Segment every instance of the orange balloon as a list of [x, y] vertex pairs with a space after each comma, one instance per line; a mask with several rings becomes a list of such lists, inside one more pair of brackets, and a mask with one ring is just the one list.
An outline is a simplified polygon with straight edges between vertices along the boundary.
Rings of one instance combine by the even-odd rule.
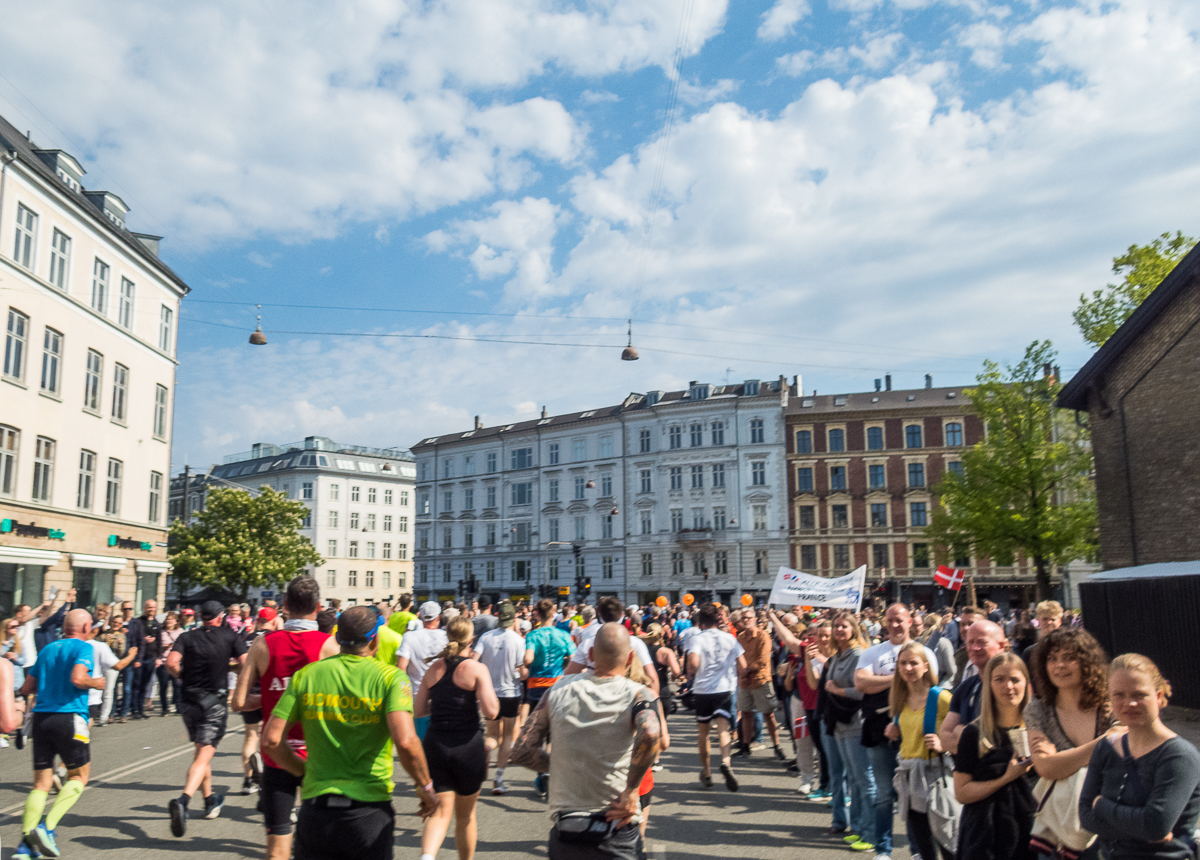
[[745, 606], [751, 606], [753, 603], [753, 597], [749, 594], [743, 594], [741, 597], [741, 603]]
[[681, 598], [683, 603], [690, 606], [694, 601], [695, 599], [693, 595], [689, 593], [685, 593]]
[[655, 599], [655, 604], [660, 607], [667, 607], [669, 600], [664, 596], [660, 596]]

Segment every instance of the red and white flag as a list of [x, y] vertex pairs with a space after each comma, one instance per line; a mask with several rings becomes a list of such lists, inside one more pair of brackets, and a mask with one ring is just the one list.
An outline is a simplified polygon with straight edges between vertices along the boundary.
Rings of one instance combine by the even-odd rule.
[[965, 572], [960, 569], [954, 569], [943, 565], [939, 565], [934, 577], [935, 582], [942, 587], [957, 591], [961, 589], [964, 580]]

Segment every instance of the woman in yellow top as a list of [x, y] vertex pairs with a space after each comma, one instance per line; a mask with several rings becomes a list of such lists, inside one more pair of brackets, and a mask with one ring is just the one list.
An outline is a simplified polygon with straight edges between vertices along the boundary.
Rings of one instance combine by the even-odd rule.
[[[948, 691], [935, 688], [936, 679], [928, 660], [925, 646], [915, 640], [904, 645], [897, 654], [895, 672], [890, 695], [890, 709], [893, 719], [885, 733], [889, 739], [900, 741], [899, 760], [895, 778], [899, 811], [906, 816], [908, 832], [922, 858], [952, 860], [953, 853], [947, 851], [934, 839], [927, 812], [927, 786], [941, 775], [940, 766], [949, 774], [950, 768], [939, 761], [931, 765], [944, 752], [937, 731], [949, 710], [952, 694]], [[926, 719], [926, 711], [934, 699], [930, 692], [936, 689], [936, 716], [931, 727]]]

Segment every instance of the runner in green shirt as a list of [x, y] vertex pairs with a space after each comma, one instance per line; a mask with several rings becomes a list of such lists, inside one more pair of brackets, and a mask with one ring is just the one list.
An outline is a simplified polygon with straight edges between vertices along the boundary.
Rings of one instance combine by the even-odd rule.
[[417, 615], [411, 612], [412, 594], [401, 594], [398, 604], [398, 608], [388, 619], [387, 627], [403, 637], [410, 622], [417, 620]]
[[[337, 637], [342, 653], [298, 670], [274, 710], [263, 734], [262, 750], [292, 774], [303, 778], [301, 807], [294, 846], [296, 860], [306, 860], [334, 856], [350, 856], [360, 860], [390, 860], [393, 855], [394, 811], [391, 802], [394, 742], [402, 766], [415, 782], [422, 818], [429, 816], [437, 803], [423, 751], [413, 726], [411, 686], [406, 674], [375, 659], [382, 620], [370, 606], [350, 608], [339, 617]], [[291, 725], [301, 723], [307, 748], [307, 760], [300, 759], [285, 740]]]

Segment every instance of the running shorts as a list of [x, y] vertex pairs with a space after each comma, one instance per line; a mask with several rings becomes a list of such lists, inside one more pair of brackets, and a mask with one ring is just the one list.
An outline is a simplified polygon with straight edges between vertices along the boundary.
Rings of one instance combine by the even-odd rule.
[[76, 713], [34, 713], [32, 722], [33, 766], [34, 771], [50, 769], [54, 766], [54, 761], [56, 754], [69, 771], [90, 763], [90, 730], [87, 717]]
[[732, 722], [733, 718], [732, 692], [722, 692], [710, 694], [693, 694], [697, 723], [708, 723], [715, 717], [720, 716]]
[[349, 856], [357, 860], [393, 860], [395, 814], [390, 800], [371, 803], [352, 800], [340, 795], [322, 795], [315, 798], [304, 800], [299, 814], [294, 845], [294, 860], [343, 860]]
[[516, 718], [519, 713], [519, 706], [522, 700], [520, 695], [515, 697], [499, 697], [499, 703], [500, 707], [498, 717], [501, 718]]
[[262, 783], [257, 809], [263, 814], [265, 827], [269, 835], [290, 835], [294, 830], [291, 816], [303, 779], [281, 768], [265, 765], [262, 774]]
[[216, 746], [225, 735], [228, 711], [224, 692], [210, 694], [198, 693], [190, 695], [185, 694], [178, 707], [179, 712], [187, 729], [190, 741], [197, 744]]
[[461, 796], [468, 796], [479, 792], [487, 776], [487, 752], [482, 731], [476, 732], [469, 740], [462, 741], [458, 738], [439, 738], [435, 729], [427, 733], [422, 743], [435, 792], [452, 791]]
[[526, 704], [530, 705], [531, 709], [536, 709], [539, 705], [542, 698], [553, 687], [547, 686], [542, 687], [528, 687], [525, 692], [524, 701]]
[[244, 725], [249, 726], [256, 726], [262, 723], [263, 719], [263, 710], [260, 708], [250, 711], [242, 711], [241, 715]]
[[770, 714], [774, 712], [776, 705], [773, 689], [771, 683], [767, 683], [751, 690], [744, 687], [739, 687], [737, 704], [739, 710], [764, 714]]

